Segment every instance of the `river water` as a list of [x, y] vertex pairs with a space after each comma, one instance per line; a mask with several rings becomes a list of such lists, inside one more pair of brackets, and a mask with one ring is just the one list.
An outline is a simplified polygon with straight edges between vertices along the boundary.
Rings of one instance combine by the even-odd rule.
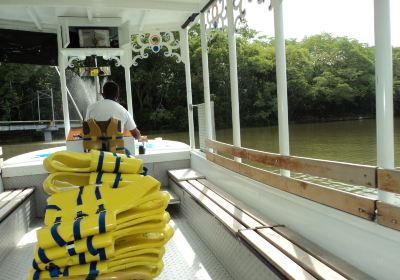
[[[321, 123], [291, 124], [289, 133], [290, 137], [290, 153], [293, 155], [354, 163], [372, 165], [376, 165], [376, 131], [375, 120], [357, 120], [355, 121], [346, 121]], [[278, 152], [278, 127], [274, 126], [272, 127], [242, 128], [241, 131], [242, 138], [241, 139], [243, 147], [272, 152]], [[46, 148], [65, 145], [65, 141], [56, 141], [51, 143], [39, 142], [11, 144], [4, 145], [0, 144], [3, 148], [3, 158], [6, 159], [19, 154]], [[187, 131], [177, 133], [156, 133], [148, 134], [149, 138], [160, 137], [164, 139], [179, 141], [189, 143]], [[397, 128], [400, 124], [400, 119], [395, 119], [395, 151], [396, 166], [400, 166], [400, 151], [399, 142], [400, 132]], [[216, 130], [216, 140], [228, 143], [232, 143], [232, 129]]]

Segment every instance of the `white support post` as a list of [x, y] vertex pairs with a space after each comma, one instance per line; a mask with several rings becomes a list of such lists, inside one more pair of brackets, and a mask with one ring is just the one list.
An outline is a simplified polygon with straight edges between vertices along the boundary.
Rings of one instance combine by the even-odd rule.
[[69, 131], [70, 131], [70, 123], [69, 110], [68, 101], [67, 90], [66, 77], [65, 72], [67, 65], [66, 57], [62, 54], [60, 50], [62, 48], [62, 44], [61, 31], [59, 27], [57, 30], [57, 35], [58, 47], [59, 51], [58, 54], [58, 60], [60, 76], [60, 82], [62, 98], [63, 112], [64, 119], [65, 139], [67, 139]]
[[[233, 138], [233, 145], [239, 147], [241, 146], [240, 118], [239, 105], [238, 75], [237, 66], [237, 58], [236, 43], [235, 32], [236, 28], [235, 24], [233, 4], [233, 0], [227, 0], [227, 20], [228, 24], [227, 29], [228, 33], [229, 55], [230, 77], [231, 96], [232, 116]], [[240, 162], [242, 158], [235, 157], [236, 161]]]
[[[376, 113], [377, 135], [377, 166], [383, 168], [390, 169], [394, 169], [394, 151], [393, 96], [393, 75], [391, 35], [390, 22], [390, 0], [374, 0], [375, 43], [375, 73], [376, 95]], [[378, 196], [380, 200], [390, 203], [394, 198], [393, 194], [383, 191], [378, 191]]]
[[[282, 0], [273, 0], [274, 17], [275, 39], [276, 65], [276, 71], [278, 103], [278, 115], [279, 137], [279, 150], [280, 154], [285, 155], [289, 155], [289, 136], [288, 113], [287, 90], [286, 61], [285, 46], [285, 42], [283, 22]], [[289, 177], [291, 172], [287, 170], [281, 170], [281, 175]]]
[[189, 50], [189, 46], [188, 29], [186, 28], [180, 31], [181, 51], [182, 56], [185, 67], [186, 88], [187, 94], [187, 101], [188, 117], [189, 131], [189, 135], [190, 145], [191, 149], [195, 149], [195, 142], [194, 125], [193, 112], [192, 95], [191, 78], [190, 59]]
[[200, 26], [201, 38], [202, 58], [203, 80], [204, 96], [205, 108], [207, 132], [207, 138], [212, 140], [212, 130], [211, 109], [210, 92], [209, 77], [208, 54], [208, 49], [205, 18], [205, 13], [200, 13]]
[[127, 44], [123, 47], [124, 49], [123, 57], [122, 58], [123, 62], [122, 64], [124, 68], [125, 76], [126, 91], [127, 103], [128, 111], [133, 117], [133, 105], [132, 100], [131, 79], [131, 75], [130, 70], [132, 63], [132, 56], [131, 43]]

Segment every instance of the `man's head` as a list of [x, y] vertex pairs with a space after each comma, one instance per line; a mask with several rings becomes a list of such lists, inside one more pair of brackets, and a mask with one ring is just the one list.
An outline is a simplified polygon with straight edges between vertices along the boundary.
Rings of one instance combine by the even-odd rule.
[[113, 81], [107, 81], [103, 86], [103, 90], [102, 94], [105, 99], [109, 99], [115, 101], [118, 99], [119, 95], [119, 88], [118, 84]]

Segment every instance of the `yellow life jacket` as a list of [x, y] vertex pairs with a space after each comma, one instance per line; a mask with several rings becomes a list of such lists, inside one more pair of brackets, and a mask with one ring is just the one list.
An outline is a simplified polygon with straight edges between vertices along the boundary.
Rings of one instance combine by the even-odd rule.
[[[174, 231], [168, 223], [147, 233], [143, 227], [125, 236], [115, 237], [112, 232], [93, 236], [83, 240], [73, 242], [63, 247], [55, 247], [42, 249], [37, 243], [34, 250], [34, 268], [39, 269], [45, 267], [51, 263], [55, 263], [61, 267], [61, 263], [66, 261], [74, 263], [83, 263], [82, 258], [86, 263], [90, 260], [103, 260], [132, 254], [132, 252], [148, 252], [145, 250], [156, 248], [160, 249], [169, 241], [172, 236]], [[79, 255], [84, 255], [79, 262]]]
[[[27, 279], [39, 280], [59, 278], [64, 279], [74, 279], [70, 277], [85, 275], [83, 279], [101, 279], [97, 276], [105, 275], [104, 276], [108, 275], [112, 276], [114, 272], [122, 271], [127, 272], [134, 272], [140, 275], [150, 275], [152, 279], [156, 277], [161, 273], [163, 266], [163, 261], [155, 261], [158, 259], [151, 256], [143, 256], [141, 257], [137, 257], [127, 258], [122, 260], [93, 262], [89, 264], [79, 265], [75, 265], [70, 267], [60, 268], [56, 267], [49, 271], [31, 270]], [[130, 279], [150, 279], [148, 278], [127, 278]], [[120, 278], [104, 278], [107, 279], [122, 279]]]
[[[79, 217], [73, 222], [70, 220], [63, 222], [62, 217], [60, 218], [61, 222], [46, 226], [38, 230], [37, 233], [38, 243], [40, 247], [44, 249], [58, 246], [61, 247], [66, 245], [67, 243], [83, 239], [90, 236], [97, 235], [108, 232], [113, 232], [113, 235], [117, 237], [126, 235], [136, 230], [146, 228], [151, 229], [156, 228], [163, 223], [168, 222], [169, 216], [165, 209], [168, 202], [166, 202], [161, 208], [153, 210], [157, 214], [149, 215], [143, 212], [138, 215], [137, 213], [128, 211], [124, 212], [117, 216], [115, 212], [101, 211], [97, 214], [87, 216]], [[137, 219], [131, 219], [134, 215], [140, 216]], [[169, 199], [168, 194], [164, 196], [166, 201]]]
[[[146, 177], [142, 177], [144, 184], [129, 184], [122, 188], [112, 188], [102, 185], [92, 185], [82, 186], [78, 189], [74, 189], [60, 193], [56, 193], [47, 199], [47, 203], [45, 217], [45, 225], [52, 225], [56, 221], [60, 222], [73, 221], [79, 216], [88, 216], [96, 214], [100, 211], [105, 211], [117, 215], [117, 220], [122, 219], [118, 217], [119, 216], [131, 217], [133, 220], [141, 215], [150, 215], [154, 209], [160, 209], [168, 203], [169, 199], [168, 193], [163, 192], [159, 192], [160, 184], [155, 180], [148, 180]], [[126, 215], [127, 210], [135, 215]]]
[[[87, 125], [90, 131], [84, 134], [83, 143], [84, 151], [97, 150], [106, 151], [114, 153], [125, 153], [123, 135], [120, 131], [118, 126], [119, 122], [116, 118], [111, 118], [106, 122], [96, 122], [96, 120], [92, 118], [87, 121], [84, 125], [84, 133]], [[107, 126], [104, 130], [99, 124], [107, 124]]]
[[130, 184], [134, 184], [159, 185], [160, 183], [156, 180], [150, 176], [144, 176], [140, 174], [103, 173], [101, 172], [84, 173], [64, 172], [58, 172], [50, 174], [44, 181], [43, 184], [43, 188], [45, 192], [51, 195], [56, 193], [61, 192], [67, 191], [75, 188], [79, 188], [79, 186], [92, 185], [108, 185], [113, 188], [123, 187]]
[[68, 151], [62, 151], [56, 152], [48, 156], [43, 162], [44, 167], [49, 173], [60, 172], [92, 172], [96, 171], [98, 172], [121, 173], [138, 174], [143, 172], [143, 161], [130, 156], [129, 157], [123, 154], [119, 154], [94, 150], [92, 150], [88, 153], [84, 153]]

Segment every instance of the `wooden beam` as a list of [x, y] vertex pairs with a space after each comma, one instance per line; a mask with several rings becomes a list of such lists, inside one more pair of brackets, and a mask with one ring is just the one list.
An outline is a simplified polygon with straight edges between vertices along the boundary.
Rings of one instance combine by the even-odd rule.
[[202, 193], [193, 186], [186, 181], [182, 181], [177, 184], [181, 187], [187, 192], [204, 207], [211, 213], [223, 224], [235, 235], [241, 230], [245, 230], [245, 227], [215, 203]]
[[400, 171], [398, 170], [378, 169], [377, 174], [377, 179], [378, 183], [377, 184], [379, 189], [382, 190], [390, 192], [399, 193], [400, 193]]
[[290, 258], [318, 279], [330, 279], [343, 280], [347, 279], [333, 269], [329, 267], [293, 243], [276, 232], [273, 229], [268, 228], [264, 229], [258, 229], [256, 232], [258, 233], [268, 241], [283, 252]]
[[33, 7], [27, 7], [26, 10], [30, 18], [31, 18], [35, 25], [38, 30], [42, 31], [43, 29], [42, 25], [36, 13], [35, 12]]
[[205, 186], [199, 182], [195, 180], [189, 180], [188, 182], [205, 195], [207, 196], [218, 205], [242, 224], [249, 228], [255, 228], [264, 226], [261, 223], [254, 219], [246, 213], [245, 213], [235, 206], [223, 198], [213, 191], [209, 189]]
[[381, 201], [377, 201], [377, 222], [382, 225], [396, 230], [400, 230], [400, 207], [382, 202]]
[[137, 0], [133, 1], [129, 0], [118, 0], [108, 1], [88, 0], [84, 1], [78, 0], [36, 0], [28, 4], [26, 0], [0, 0], [0, 6], [26, 6], [28, 5], [42, 7], [72, 7], [87, 8], [94, 7], [92, 8], [135, 9], [162, 10], [170, 11], [185, 12], [192, 13], [197, 12], [201, 9], [197, 3], [179, 2], [171, 1], [149, 0]]
[[244, 207], [247, 207], [240, 202], [239, 202], [234, 198], [230, 195], [218, 188], [206, 179], [195, 179], [198, 181], [203, 185], [209, 189], [211, 190], [215, 190], [218, 195], [251, 217], [263, 225], [269, 227], [273, 227], [280, 226], [280, 224], [273, 221], [264, 217], [260, 218], [261, 214], [256, 215]]
[[291, 156], [285, 156], [278, 154], [238, 147], [229, 144], [207, 139], [205, 144], [209, 147], [221, 153], [227, 153], [231, 155], [270, 166], [282, 169], [286, 169], [295, 172], [303, 173], [324, 178], [327, 178], [350, 184], [376, 188], [376, 167], [331, 161]]
[[286, 177], [245, 164], [236, 162], [230, 159], [208, 152], [206, 152], [207, 159], [228, 169], [262, 183], [276, 188], [311, 200], [346, 212], [366, 219], [371, 220], [374, 218], [375, 208], [375, 200], [354, 194], [330, 188], [296, 179]]
[[253, 230], [244, 230], [239, 232], [239, 236], [244, 240], [277, 269], [286, 277], [289, 279], [317, 279], [308, 272], [283, 253], [269, 242], [262, 237]]
[[293, 243], [323, 263], [347, 278], [347, 279], [362, 280], [371, 280], [375, 279], [370, 276], [362, 271], [341, 259], [331, 253], [305, 238], [285, 227], [274, 227], [273, 230]]

